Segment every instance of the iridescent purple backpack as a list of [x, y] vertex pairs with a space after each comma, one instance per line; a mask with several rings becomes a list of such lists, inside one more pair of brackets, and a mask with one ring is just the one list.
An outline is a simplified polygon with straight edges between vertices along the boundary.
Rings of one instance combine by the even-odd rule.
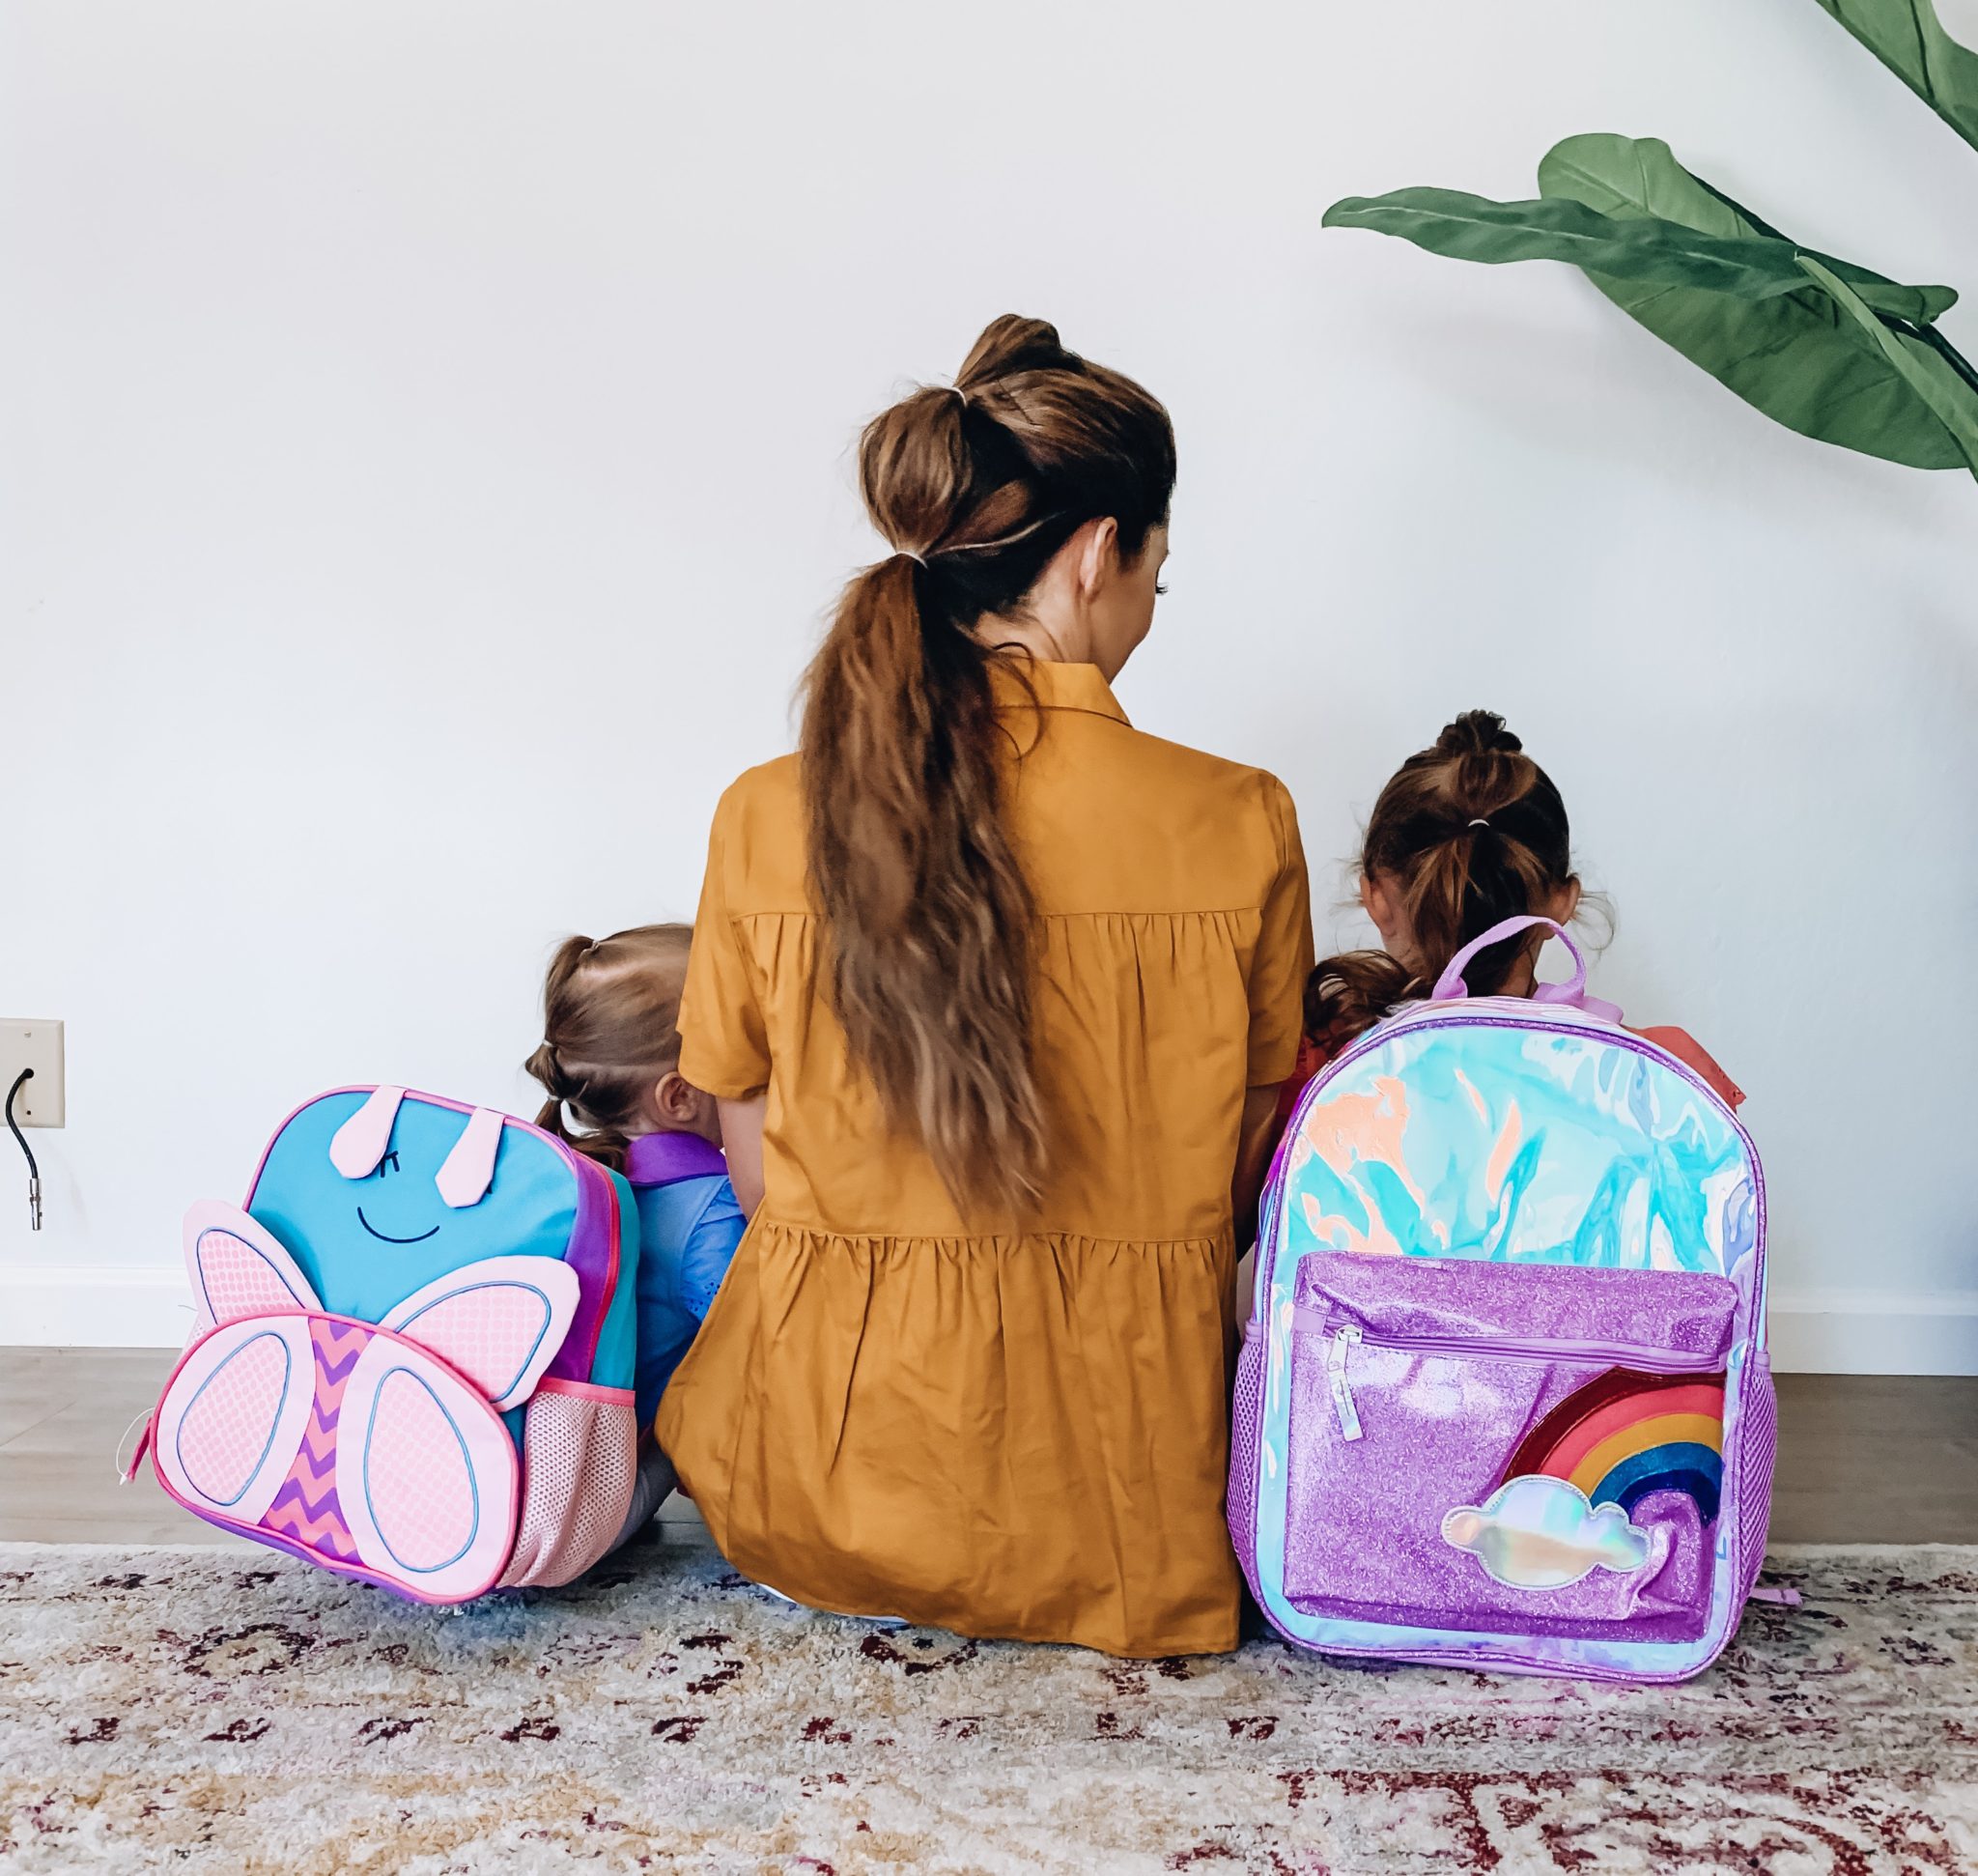
[[1462, 971], [1478, 951], [1544, 920], [1500, 924], [1454, 959], [1428, 1001], [1407, 1007], [1346, 1048], [1302, 1094], [1270, 1173], [1259, 1224], [1256, 1306], [1238, 1369], [1228, 1514], [1236, 1549], [1258, 1604], [1288, 1640], [1328, 1653], [1641, 1683], [1681, 1680], [1708, 1666], [1734, 1633], [1765, 1550], [1776, 1422], [1765, 1334], [1765, 1190], [1756, 1149], [1731, 1110], [1692, 1068], [1620, 1025], [1620, 1011], [1586, 995], [1584, 959], [1568, 984], [1540, 986], [1534, 999], [1466, 998]]

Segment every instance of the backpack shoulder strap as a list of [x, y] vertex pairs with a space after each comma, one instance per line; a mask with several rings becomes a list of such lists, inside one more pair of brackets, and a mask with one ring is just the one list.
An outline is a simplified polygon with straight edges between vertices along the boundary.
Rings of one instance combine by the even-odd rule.
[[624, 1169], [625, 1179], [636, 1188], [653, 1188], [693, 1179], [726, 1176], [726, 1161], [721, 1151], [697, 1135], [661, 1132], [639, 1136], [629, 1143]]

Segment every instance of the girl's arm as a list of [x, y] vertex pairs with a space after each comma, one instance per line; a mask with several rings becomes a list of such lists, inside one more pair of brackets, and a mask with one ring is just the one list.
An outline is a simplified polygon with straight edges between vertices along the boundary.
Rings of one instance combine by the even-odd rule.
[[721, 1099], [718, 1102], [729, 1180], [744, 1214], [751, 1218], [763, 1197], [762, 1148], [766, 1094], [761, 1093], [742, 1100]]
[[1251, 1244], [1256, 1236], [1257, 1206], [1268, 1166], [1282, 1129], [1279, 1117], [1280, 1086], [1275, 1084], [1247, 1090], [1242, 1112], [1238, 1155], [1232, 1189], [1232, 1216], [1239, 1254]]

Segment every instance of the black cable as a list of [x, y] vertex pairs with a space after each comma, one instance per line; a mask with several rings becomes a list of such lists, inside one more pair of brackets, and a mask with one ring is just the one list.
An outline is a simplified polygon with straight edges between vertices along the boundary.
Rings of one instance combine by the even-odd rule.
[[30, 1175], [28, 1194], [32, 1229], [38, 1232], [42, 1229], [42, 1208], [38, 1163], [14, 1117], [14, 1104], [21, 1087], [33, 1076], [32, 1067], [22, 1069], [5, 1097], [5, 1119], [27, 1161]]
[[6, 1097], [5, 1108], [6, 1123], [19, 1146], [27, 1161], [31, 1180], [38, 1182], [39, 1171], [36, 1159], [14, 1117], [14, 1105], [20, 1089], [34, 1074], [34, 1070], [30, 1067], [23, 1069], [15, 1079]]

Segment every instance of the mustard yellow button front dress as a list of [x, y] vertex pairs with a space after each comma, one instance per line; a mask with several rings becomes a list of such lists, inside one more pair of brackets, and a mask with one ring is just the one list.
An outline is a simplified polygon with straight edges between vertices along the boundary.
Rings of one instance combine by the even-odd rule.
[[1306, 873], [1291, 801], [1274, 777], [1135, 731], [1094, 666], [1031, 665], [1040, 709], [1003, 672], [997, 701], [1014, 744], [1005, 810], [1040, 911], [1037, 1062], [1056, 1125], [1056, 1174], [1035, 1216], [963, 1221], [918, 1145], [889, 1135], [820, 991], [796, 757], [748, 772], [723, 796], [716, 820], [681, 1022], [684, 1076], [724, 1098], [765, 1093], [764, 1198], [699, 1336], [662, 1402], [659, 1435], [723, 1553], [744, 1573], [806, 1604], [990, 1635], [1070, 1642], [1132, 1657], [1227, 1650], [1237, 1641], [1239, 1578], [1224, 1524], [1235, 1260], [1229, 1197], [1245, 1091], [1292, 1074], [1312, 948]]

